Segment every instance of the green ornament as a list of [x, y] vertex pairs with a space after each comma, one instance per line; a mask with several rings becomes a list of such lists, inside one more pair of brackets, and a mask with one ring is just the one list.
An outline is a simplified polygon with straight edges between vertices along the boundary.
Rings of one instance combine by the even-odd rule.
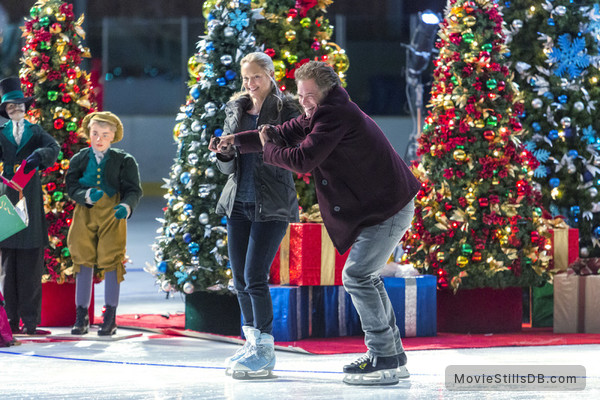
[[291, 64], [293, 64], [297, 63], [298, 59], [297, 55], [290, 55], [288, 58], [288, 62]]
[[542, 215], [542, 209], [539, 207], [535, 207], [533, 210], [534, 214], [539, 217]]
[[532, 262], [532, 261], [529, 257], [525, 257], [524, 256], [523, 261], [526, 266], [531, 266]]
[[493, 45], [491, 43], [487, 43], [483, 45], [482, 46], [482, 50], [487, 52], [491, 52], [493, 48]]
[[472, 246], [470, 244], [466, 243], [464, 245], [463, 243], [461, 250], [463, 254], [467, 255], [471, 255], [473, 252]]
[[61, 250], [61, 253], [64, 258], [65, 257], [70, 257], [70, 250], [66, 247]]
[[308, 28], [311, 24], [311, 19], [307, 17], [300, 19], [300, 23], [304, 28]]
[[450, 80], [453, 84], [457, 85], [455, 84], [458, 84], [458, 78], [457, 80], [456, 76], [452, 75], [454, 76], [451, 76]]
[[46, 16], [40, 18], [39, 23], [40, 25], [45, 27], [49, 25], [50, 21], [48, 17]]
[[492, 115], [493, 116], [488, 117], [486, 121], [486, 124], [492, 126], [496, 127], [498, 123], [497, 121], [497, 117]]
[[40, 12], [40, 8], [38, 7], [32, 7], [30, 10], [30, 15], [32, 18], [36, 18], [39, 14]]
[[486, 83], [487, 88], [491, 90], [495, 89], [497, 86], [497, 82], [496, 80], [492, 78], [493, 79], [489, 79]]
[[52, 101], [56, 101], [58, 97], [58, 92], [56, 91], [48, 91], [47, 94], [48, 100]]
[[470, 44], [471, 43], [474, 41], [474, 37], [475, 37], [473, 33], [469, 32], [466, 32], [462, 34], [462, 37], [465, 42], [466, 43]]
[[59, 191], [55, 191], [53, 194], [53, 200], [57, 202], [62, 200], [64, 196], [64, 194], [63, 193]]
[[46, 42], [40, 42], [40, 44], [39, 45], [41, 50], [49, 50], [51, 46], [50, 43]]
[[58, 161], [62, 160], [64, 156], [62, 151], [59, 151], [57, 158], [57, 160], [60, 160]]
[[69, 131], [73, 131], [77, 130], [77, 123], [73, 122], [70, 122], [66, 124], [66, 130]]

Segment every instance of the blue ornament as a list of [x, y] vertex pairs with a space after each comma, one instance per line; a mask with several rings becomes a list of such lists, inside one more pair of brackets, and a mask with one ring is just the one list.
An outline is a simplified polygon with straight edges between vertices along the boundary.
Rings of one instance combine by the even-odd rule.
[[555, 188], [559, 186], [560, 184], [560, 179], [555, 177], [549, 180], [549, 183], [552, 188]]
[[186, 184], [188, 184], [191, 178], [191, 174], [189, 172], [185, 172], [180, 175], [180, 182], [185, 185]]
[[228, 224], [227, 223], [227, 217], [225, 216], [223, 216], [221, 220], [221, 224], [224, 225]]
[[509, 51], [508, 51], [504, 53], [505, 57], [508, 58], [511, 56], [511, 52]]
[[543, 96], [551, 100], [555, 99], [554, 98], [554, 95], [550, 92], [548, 91], [544, 93]]
[[199, 244], [195, 242], [192, 242], [188, 244], [188, 248], [189, 252], [193, 255], [197, 255], [199, 252], [200, 248]]
[[551, 130], [548, 134], [548, 138], [551, 140], [555, 140], [559, 137], [558, 132], [557, 130]]
[[536, 132], [542, 131], [541, 130], [541, 126], [538, 122], [534, 122], [532, 125], [533, 130]]
[[168, 264], [166, 261], [161, 261], [158, 265], [158, 267], [157, 268], [160, 273], [166, 273]]
[[578, 157], [578, 153], [577, 150], [573, 149], [571, 150], [569, 150], [567, 154], [568, 154], [569, 157], [574, 158]]
[[555, 24], [555, 22], [553, 18], [549, 18], [547, 22], [548, 25], [550, 26], [554, 26]]
[[580, 213], [580, 207], [578, 206], [572, 206], [570, 209], [570, 211], [571, 215], [576, 216], [578, 216]]
[[215, 19], [214, 15], [212, 13], [212, 12], [208, 14], [207, 20], [210, 21]]
[[208, 53], [209, 52], [214, 51], [215, 48], [213, 43], [212, 42], [208, 42], [206, 45], [206, 49]]
[[192, 240], [192, 235], [190, 233], [186, 233], [183, 235], [183, 239], [185, 243], [190, 243]]
[[228, 80], [234, 80], [237, 75], [237, 73], [235, 71], [231, 70], [227, 70], [225, 73], [225, 78]]
[[218, 129], [215, 129], [214, 134], [217, 138], [218, 137], [222, 136], [223, 132], [224, 131], [220, 128], [216, 128]]
[[572, 134], [572, 129], [570, 128], [566, 128], [564, 131], [564, 136], [567, 138], [572, 137], [573, 133]]
[[531, 86], [535, 87], [536, 85], [536, 79], [534, 78], [530, 78], [529, 83]]
[[240, 0], [240, 4], [246, 5], [250, 5], [251, 4], [251, 0]]
[[587, 170], [583, 173], [583, 178], [586, 183], [591, 181], [593, 178], [593, 174]]
[[185, 204], [183, 208], [184, 213], [187, 215], [191, 214], [193, 210], [193, 206], [190, 204]]
[[225, 86], [227, 84], [227, 80], [225, 78], [221, 77], [222, 78], [218, 78], [216, 81], [219, 86]]
[[200, 91], [198, 87], [196, 86], [195, 86], [190, 90], [190, 94], [192, 97], [193, 98], [197, 100], [198, 99], [200, 95]]
[[560, 95], [558, 98], [559, 102], [562, 104], [566, 104], [568, 100], [568, 96], [566, 95]]
[[593, 231], [594, 235], [596, 238], [600, 238], [600, 226], [596, 226]]

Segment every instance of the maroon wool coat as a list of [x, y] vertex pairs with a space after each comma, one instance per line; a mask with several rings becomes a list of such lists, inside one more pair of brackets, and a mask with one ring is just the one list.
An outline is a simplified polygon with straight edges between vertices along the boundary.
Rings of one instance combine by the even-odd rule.
[[310, 119], [303, 115], [277, 126], [278, 131], [288, 144], [284, 146], [267, 141], [263, 148], [256, 130], [236, 134], [235, 142], [241, 152], [263, 151], [264, 162], [300, 173], [313, 172], [317, 196], [323, 221], [335, 247], [342, 254], [350, 248], [363, 228], [379, 224], [393, 216], [409, 203], [419, 190], [420, 184], [389, 142], [377, 124], [349, 99], [348, 93], [341, 87], [336, 87], [329, 92]]

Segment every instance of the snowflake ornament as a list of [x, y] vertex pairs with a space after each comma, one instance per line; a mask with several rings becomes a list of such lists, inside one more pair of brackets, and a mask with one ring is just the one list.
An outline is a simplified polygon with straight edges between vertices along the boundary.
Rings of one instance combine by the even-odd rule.
[[576, 38], [572, 40], [570, 34], [564, 34], [558, 37], [558, 46], [554, 46], [551, 50], [548, 56], [548, 62], [555, 65], [554, 74], [559, 77], [568, 74], [572, 80], [573, 79], [579, 76], [590, 64], [590, 56], [586, 53], [585, 38]]

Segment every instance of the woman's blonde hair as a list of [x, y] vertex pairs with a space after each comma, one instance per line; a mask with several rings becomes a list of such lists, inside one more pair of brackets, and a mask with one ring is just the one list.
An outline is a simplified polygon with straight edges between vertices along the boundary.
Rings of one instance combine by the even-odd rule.
[[[263, 52], [255, 52], [245, 55], [240, 61], [240, 67], [244, 65], [244, 64], [253, 63], [263, 70], [270, 80], [274, 91], [277, 98], [281, 100], [283, 96], [281, 91], [278, 86], [274, 78], [274, 65], [271, 57]], [[235, 100], [242, 96], [247, 95], [247, 92], [243, 84], [241, 90], [232, 96], [231, 100]]]
[[330, 65], [324, 62], [315, 61], [311, 61], [305, 64], [304, 64], [295, 71], [295, 78], [296, 82], [313, 79], [323, 94], [327, 95], [331, 89], [341, 85], [341, 80], [337, 74]]

